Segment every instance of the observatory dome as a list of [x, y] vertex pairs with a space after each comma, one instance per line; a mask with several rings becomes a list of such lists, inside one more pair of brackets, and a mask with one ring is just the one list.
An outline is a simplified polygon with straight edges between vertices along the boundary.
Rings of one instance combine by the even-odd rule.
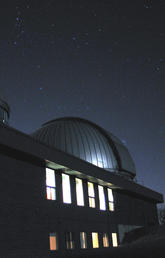
[[70, 154], [94, 165], [102, 168], [111, 172], [117, 173], [122, 176], [132, 179], [135, 177], [136, 173], [135, 166], [133, 161], [127, 149], [119, 139], [96, 124], [85, 119], [74, 117], [65, 117], [53, 120], [43, 124], [41, 128], [34, 132], [31, 136], [43, 143], [60, 150]]

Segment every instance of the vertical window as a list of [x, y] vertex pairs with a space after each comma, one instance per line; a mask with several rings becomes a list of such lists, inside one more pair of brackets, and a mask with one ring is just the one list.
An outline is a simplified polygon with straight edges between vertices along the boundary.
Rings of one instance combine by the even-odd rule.
[[75, 180], [76, 182], [76, 193], [77, 201], [77, 205], [82, 206], [84, 206], [84, 199], [83, 188], [83, 184], [81, 179], [76, 178]]
[[46, 169], [46, 198], [49, 200], [56, 200], [56, 186], [55, 175], [55, 171], [51, 169], [47, 168]]
[[57, 250], [58, 249], [57, 242], [57, 234], [55, 233], [50, 233], [49, 236], [49, 238], [50, 250]]
[[87, 236], [86, 232], [80, 232], [80, 244], [82, 249], [88, 248], [87, 247]]
[[93, 248], [99, 248], [99, 244], [98, 233], [96, 232], [92, 232], [92, 242]]
[[74, 244], [73, 233], [71, 232], [66, 232], [66, 248], [69, 249], [74, 249]]
[[113, 247], [117, 247], [118, 246], [117, 235], [116, 233], [112, 233], [112, 243]]
[[65, 174], [62, 174], [62, 186], [63, 198], [63, 202], [66, 203], [71, 203], [71, 196], [70, 181], [70, 176]]
[[107, 233], [103, 233], [103, 247], [109, 247], [109, 243], [108, 234]]
[[108, 190], [108, 197], [109, 209], [110, 211], [114, 211], [114, 199], [112, 189], [108, 189], [110, 188], [106, 189]]
[[106, 204], [105, 199], [104, 190], [103, 186], [98, 185], [99, 200], [100, 210], [106, 210]]
[[90, 182], [88, 182], [88, 193], [89, 203], [89, 207], [95, 208], [95, 195], [94, 188], [94, 184]]

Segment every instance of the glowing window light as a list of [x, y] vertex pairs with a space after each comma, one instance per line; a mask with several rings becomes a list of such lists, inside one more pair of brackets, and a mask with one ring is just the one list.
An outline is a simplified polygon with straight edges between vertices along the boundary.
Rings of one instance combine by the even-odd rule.
[[108, 234], [107, 233], [103, 233], [103, 247], [109, 247], [109, 243]]
[[106, 210], [106, 204], [105, 199], [104, 190], [103, 186], [98, 185], [99, 200], [100, 210]]
[[112, 233], [112, 243], [113, 247], [117, 247], [118, 246], [117, 235], [116, 233]]
[[57, 242], [57, 234], [55, 233], [50, 233], [49, 236], [49, 238], [50, 250], [57, 250], [58, 249]]
[[80, 232], [80, 244], [82, 249], [88, 248], [87, 247], [87, 236], [86, 232]]
[[69, 175], [63, 174], [62, 175], [62, 182], [63, 202], [66, 203], [71, 203], [71, 194], [70, 183], [70, 179]]
[[46, 169], [46, 198], [49, 200], [56, 200], [56, 186], [55, 175], [55, 171], [51, 169], [47, 168]]
[[108, 189], [108, 195], [109, 209], [110, 211], [114, 211], [114, 199], [112, 189], [108, 188], [107, 191]]
[[76, 178], [75, 180], [76, 182], [76, 193], [77, 201], [77, 205], [82, 206], [84, 206], [84, 201], [83, 188], [83, 184], [81, 179]]
[[56, 193], [55, 188], [50, 187], [46, 187], [46, 195], [48, 200], [56, 200]]
[[99, 244], [98, 233], [96, 232], [92, 232], [92, 242], [93, 248], [99, 248]]
[[90, 182], [88, 182], [88, 191], [89, 203], [89, 207], [94, 208], [95, 208], [95, 195], [94, 188], [94, 184]]
[[48, 186], [55, 187], [55, 175], [54, 170], [50, 169], [51, 168], [46, 168], [46, 185]]

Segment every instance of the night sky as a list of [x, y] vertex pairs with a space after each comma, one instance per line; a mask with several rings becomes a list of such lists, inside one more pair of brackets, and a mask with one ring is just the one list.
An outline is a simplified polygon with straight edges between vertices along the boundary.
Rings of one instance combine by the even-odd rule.
[[155, 190], [165, 195], [165, 173], [164, 169], [165, 153], [165, 0], [159, 0], [87, 0], [14, 0], [6, 1], [0, 1], [0, 94], [9, 104], [11, 108], [11, 114], [10, 125], [26, 133], [31, 133], [41, 126], [41, 124], [49, 120], [65, 116], [76, 116], [88, 119], [98, 124], [121, 139], [131, 152], [136, 165], [138, 182]]

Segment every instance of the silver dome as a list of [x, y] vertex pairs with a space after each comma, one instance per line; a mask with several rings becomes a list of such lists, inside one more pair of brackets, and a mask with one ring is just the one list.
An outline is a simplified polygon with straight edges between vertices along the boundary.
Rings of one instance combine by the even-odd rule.
[[110, 171], [119, 173], [123, 171], [127, 174], [132, 178], [136, 175], [134, 164], [128, 151], [125, 147], [121, 141], [111, 134], [108, 133], [103, 129], [97, 125], [87, 120], [81, 118], [69, 117], [64, 117], [66, 118], [61, 118], [47, 122], [42, 127], [32, 134], [34, 138], [50, 146], [63, 151], [95, 165]]

